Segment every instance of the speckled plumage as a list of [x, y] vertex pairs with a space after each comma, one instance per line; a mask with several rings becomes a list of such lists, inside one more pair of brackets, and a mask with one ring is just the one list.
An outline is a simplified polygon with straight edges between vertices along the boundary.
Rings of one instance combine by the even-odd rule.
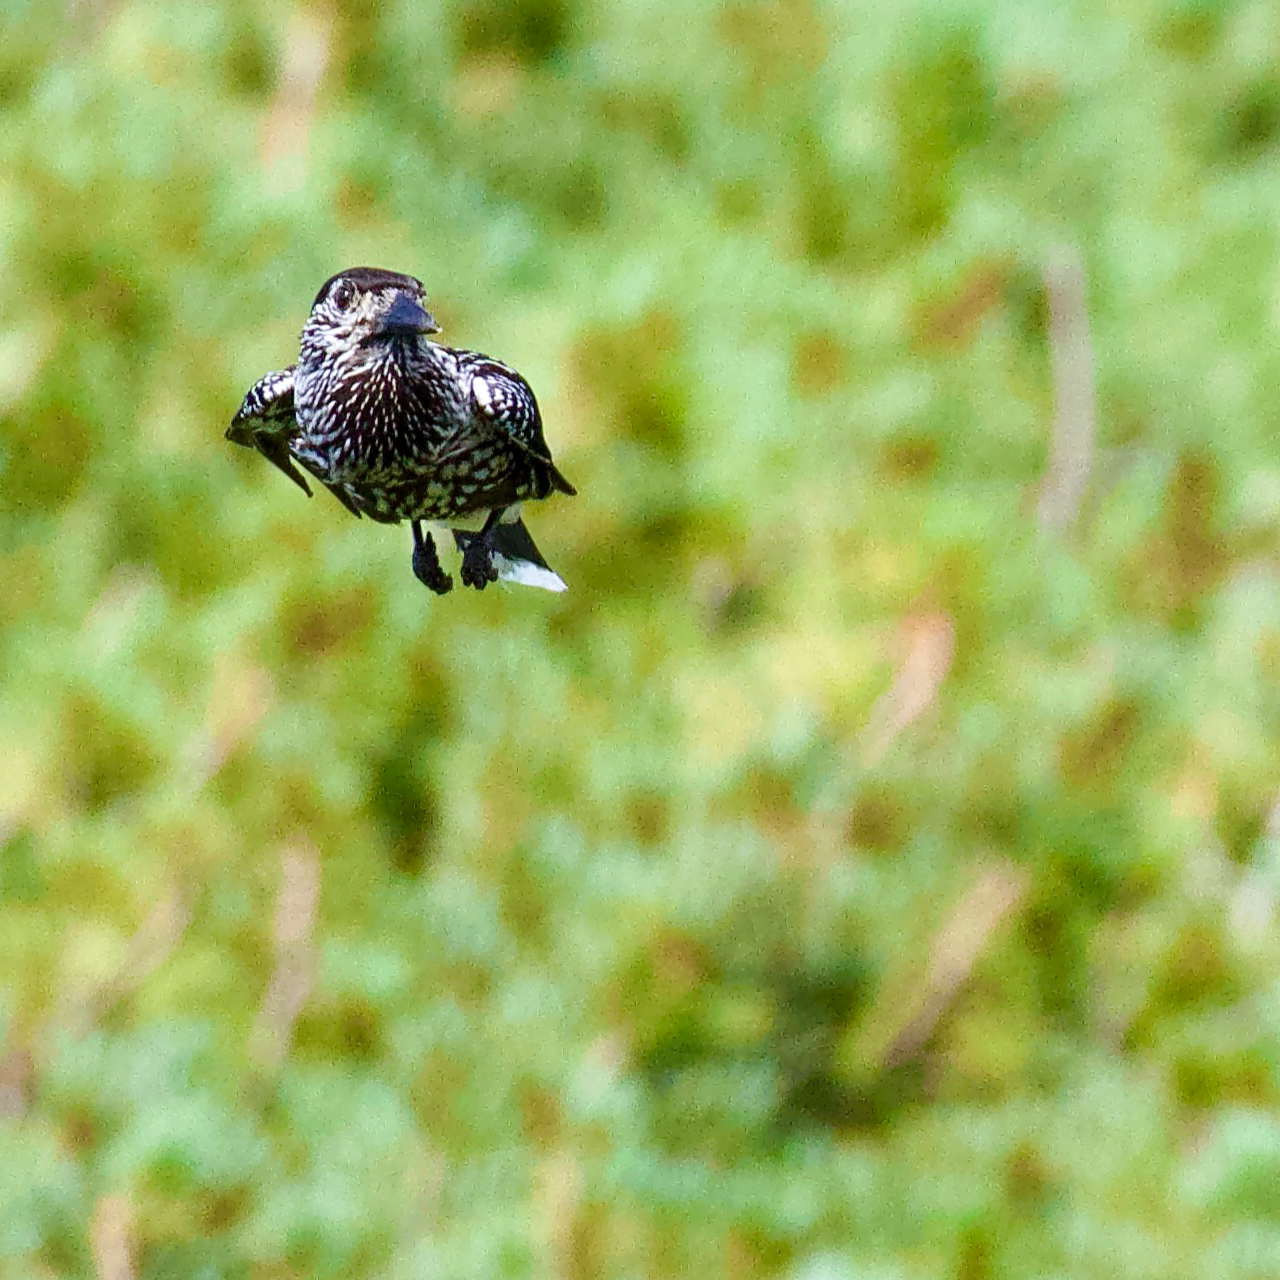
[[[464, 542], [463, 581], [480, 588], [498, 575], [492, 560], [515, 547], [509, 510], [521, 502], [574, 491], [551, 461], [533, 391], [518, 373], [488, 356], [431, 342], [426, 335], [439, 330], [424, 307], [424, 288], [416, 278], [374, 268], [352, 268], [333, 277], [322, 286], [302, 332], [298, 362], [289, 369], [268, 374], [250, 389], [226, 436], [234, 442], [256, 448], [309, 493], [309, 487], [294, 463], [330, 489], [353, 513], [384, 522], [455, 521], [478, 514], [488, 516], [481, 534]], [[430, 540], [415, 524], [415, 572], [436, 591], [449, 589]]]

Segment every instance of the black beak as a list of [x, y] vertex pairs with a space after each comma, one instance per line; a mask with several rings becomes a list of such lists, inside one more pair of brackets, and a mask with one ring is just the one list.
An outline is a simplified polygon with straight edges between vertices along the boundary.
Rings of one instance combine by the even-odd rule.
[[375, 332], [377, 336], [407, 336], [439, 332], [439, 327], [432, 316], [409, 294], [401, 292], [396, 295], [391, 306], [378, 323]]

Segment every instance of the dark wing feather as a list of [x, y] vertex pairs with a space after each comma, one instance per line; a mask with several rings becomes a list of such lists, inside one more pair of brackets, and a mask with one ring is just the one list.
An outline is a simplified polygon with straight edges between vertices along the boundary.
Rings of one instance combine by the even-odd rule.
[[[289, 447], [298, 430], [295, 411], [294, 382], [295, 368], [268, 373], [250, 388], [226, 433], [227, 439], [242, 446], [256, 448], [263, 456], [291, 479], [310, 497], [312, 491], [296, 465]], [[346, 492], [318, 476], [318, 480], [358, 519], [362, 514]]]
[[305, 479], [293, 464], [289, 451], [289, 441], [297, 431], [294, 398], [294, 367], [268, 373], [250, 388], [226, 433], [226, 439], [243, 446], [255, 448], [310, 496], [312, 492]]
[[471, 404], [473, 420], [485, 423], [546, 467], [553, 487], [570, 496], [576, 495], [576, 490], [563, 476], [553, 462], [544, 436], [540, 414], [533, 391], [521, 375], [496, 360], [476, 355], [464, 365], [471, 376]]

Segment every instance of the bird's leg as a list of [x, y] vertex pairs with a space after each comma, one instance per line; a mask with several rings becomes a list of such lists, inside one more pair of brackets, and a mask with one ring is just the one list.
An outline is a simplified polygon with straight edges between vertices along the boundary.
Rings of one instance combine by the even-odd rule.
[[494, 561], [491, 534], [498, 524], [505, 508], [496, 508], [491, 511], [479, 533], [462, 536], [455, 530], [455, 539], [464, 553], [460, 573], [463, 584], [482, 591], [489, 582], [497, 581], [498, 569]]
[[431, 590], [437, 594], [444, 594], [452, 589], [452, 578], [445, 573], [440, 563], [434, 541], [430, 534], [424, 534], [419, 520], [413, 520], [411, 524], [414, 542], [412, 563], [415, 576]]

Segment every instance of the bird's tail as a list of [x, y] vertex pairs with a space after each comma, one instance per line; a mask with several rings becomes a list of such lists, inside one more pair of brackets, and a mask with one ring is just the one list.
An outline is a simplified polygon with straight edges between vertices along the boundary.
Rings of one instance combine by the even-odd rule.
[[567, 584], [549, 567], [534, 543], [523, 521], [518, 519], [500, 522], [486, 533], [454, 529], [453, 534], [458, 550], [465, 552], [475, 539], [484, 538], [488, 543], [500, 580], [538, 587], [555, 592], [567, 591]]

